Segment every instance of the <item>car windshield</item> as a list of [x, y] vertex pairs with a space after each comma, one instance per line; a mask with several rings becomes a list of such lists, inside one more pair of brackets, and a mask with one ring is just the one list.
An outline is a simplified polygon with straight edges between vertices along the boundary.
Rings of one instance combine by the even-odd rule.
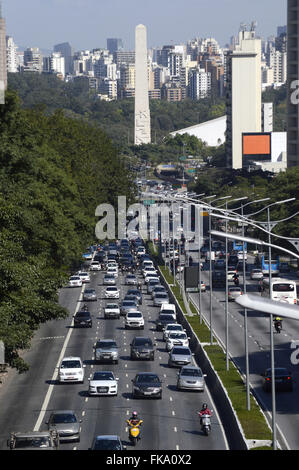
[[141, 312], [129, 312], [127, 315], [128, 317], [141, 318], [142, 316]]
[[103, 277], [106, 279], [115, 279], [113, 275], [109, 274], [107, 274]]
[[147, 374], [149, 375], [138, 375], [136, 379], [136, 382], [139, 383], [154, 383], [156, 384], [160, 382], [160, 381], [158, 377], [159, 376], [153, 375]]
[[115, 287], [110, 287], [109, 289], [109, 287], [105, 290], [108, 292], [116, 292], [119, 290]]
[[79, 317], [88, 317], [90, 316], [90, 312], [88, 311], [81, 311], [77, 312], [76, 316]]
[[241, 290], [242, 289], [235, 287], [237, 288], [230, 288], [230, 290], [228, 291], [233, 292], [240, 292]]
[[136, 276], [134, 275], [127, 275], [127, 279], [136, 279]]
[[115, 341], [99, 341], [96, 346], [96, 348], [107, 349], [113, 348], [117, 346]]
[[88, 273], [87, 272], [83, 272], [79, 274], [79, 276], [83, 276], [84, 277], [88, 276]]
[[67, 361], [63, 361], [61, 365], [61, 369], [77, 368], [81, 368], [81, 364], [80, 361], [76, 360], [65, 360]]
[[74, 414], [68, 413], [58, 413], [51, 416], [50, 422], [53, 424], [72, 423], [76, 423], [77, 421], [76, 417]]
[[182, 330], [182, 326], [180, 325], [169, 325], [166, 327], [167, 331], [176, 331], [174, 330], [180, 331]]
[[112, 372], [108, 372], [102, 371], [104, 372], [95, 372], [93, 376], [93, 380], [101, 381], [102, 380], [115, 380]]
[[172, 350], [172, 353], [178, 355], [190, 355], [190, 350], [187, 348], [178, 348], [174, 347]]
[[84, 293], [87, 294], [94, 294], [97, 292], [95, 290], [91, 289], [85, 289]]
[[117, 304], [107, 304], [106, 308], [109, 309], [118, 309], [119, 308]]
[[94, 449], [97, 450], [121, 450], [121, 446], [120, 442], [116, 439], [97, 439], [95, 442]]
[[50, 438], [46, 437], [24, 437], [22, 438], [17, 438], [16, 441], [15, 448], [19, 448], [34, 447], [38, 448], [51, 447], [51, 445]]
[[134, 345], [137, 346], [152, 346], [152, 342], [149, 338], [143, 339], [145, 338], [135, 338], [135, 340], [133, 342]]
[[126, 306], [136, 306], [136, 303], [132, 300], [133, 301], [128, 300], [127, 301], [123, 301], [122, 305], [125, 307]]
[[171, 315], [161, 314], [159, 318], [160, 321], [166, 321], [171, 320], [169, 321], [173, 322], [173, 316]]
[[168, 295], [165, 293], [159, 293], [155, 295], [156, 299], [164, 299], [168, 298]]
[[202, 371], [200, 369], [184, 368], [181, 371], [181, 375], [185, 376], [196, 377], [202, 377]]
[[78, 276], [73, 276], [69, 279], [72, 280], [80, 280], [80, 277]]
[[186, 333], [178, 333], [174, 332], [176, 333], [171, 333], [169, 336], [170, 339], [187, 339], [187, 337]]

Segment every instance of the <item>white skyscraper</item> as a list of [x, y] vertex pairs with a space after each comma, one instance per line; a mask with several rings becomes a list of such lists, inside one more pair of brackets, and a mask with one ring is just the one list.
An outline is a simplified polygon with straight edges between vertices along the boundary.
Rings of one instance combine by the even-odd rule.
[[135, 140], [135, 145], [139, 145], [146, 144], [151, 142], [151, 136], [150, 117], [149, 102], [148, 89], [149, 91], [148, 76], [147, 51], [147, 40], [146, 27], [143, 25], [137, 25], [135, 32]]
[[243, 167], [242, 133], [260, 133], [262, 125], [261, 118], [261, 111], [262, 107], [261, 98], [261, 40], [255, 38], [255, 31], [241, 31], [239, 34], [239, 44], [234, 51], [229, 52], [227, 56], [227, 129], [226, 143], [227, 166], [235, 169], [239, 169]]
[[18, 72], [18, 64], [17, 51], [17, 47], [14, 42], [13, 38], [10, 36], [6, 36], [7, 59], [7, 72], [10, 73], [14, 73]]

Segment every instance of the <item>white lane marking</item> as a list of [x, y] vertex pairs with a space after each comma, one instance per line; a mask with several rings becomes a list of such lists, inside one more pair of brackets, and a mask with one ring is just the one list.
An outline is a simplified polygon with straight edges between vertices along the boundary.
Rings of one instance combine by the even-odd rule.
[[[42, 405], [41, 410], [35, 425], [33, 431], [38, 431], [41, 425], [45, 415], [54, 387], [54, 383], [51, 383], [48, 388], [44, 401]], [[73, 329], [74, 322], [74, 318], [72, 317], [71, 327], [69, 329], [68, 333], [66, 337], [59, 357], [52, 376], [51, 382], [55, 382], [57, 378], [58, 374], [58, 368], [64, 356], [69, 340], [74, 328]], [[74, 315], [76, 314], [80, 307], [80, 302], [82, 302], [83, 294], [85, 288], [85, 284], [83, 284], [81, 290], [78, 303], [77, 303]]]

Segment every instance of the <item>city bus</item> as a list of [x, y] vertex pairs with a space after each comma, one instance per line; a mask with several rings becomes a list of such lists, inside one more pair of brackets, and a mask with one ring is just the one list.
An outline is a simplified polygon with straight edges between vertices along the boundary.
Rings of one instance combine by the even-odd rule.
[[269, 298], [276, 301], [286, 302], [290, 304], [297, 304], [297, 290], [296, 281], [279, 278], [272, 279], [270, 284], [269, 278], [267, 278], [262, 280], [260, 284], [261, 288], [261, 296], [264, 297]]

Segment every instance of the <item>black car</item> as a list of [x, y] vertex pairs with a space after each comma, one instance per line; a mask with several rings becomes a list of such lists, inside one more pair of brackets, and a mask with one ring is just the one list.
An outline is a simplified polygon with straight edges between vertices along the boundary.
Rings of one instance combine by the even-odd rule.
[[137, 297], [139, 305], [140, 304], [142, 304], [142, 294], [139, 289], [129, 289], [127, 292], [126, 296], [127, 296], [131, 295]]
[[135, 359], [149, 359], [153, 361], [154, 359], [155, 351], [154, 346], [152, 340], [148, 337], [134, 337], [132, 343], [130, 344], [131, 348], [131, 352], [130, 355], [132, 360]]
[[173, 315], [169, 314], [160, 314], [157, 320], [156, 321], [156, 330], [158, 331], [162, 331], [167, 325], [172, 323], [176, 323], [174, 320]]
[[286, 273], [290, 272], [290, 268], [289, 263], [285, 262], [281, 262], [279, 267], [279, 271], [282, 273]]
[[162, 382], [157, 374], [150, 372], [141, 372], [143, 373], [138, 373], [132, 381], [132, 392], [133, 398], [144, 397], [142, 398], [152, 397], [162, 399]]
[[90, 312], [86, 310], [82, 310], [84, 311], [78, 311], [74, 316], [74, 326], [77, 327], [92, 327], [92, 320]]
[[[275, 380], [275, 390], [293, 391], [293, 381], [291, 373], [288, 369], [284, 368], [274, 368]], [[260, 374], [264, 377], [263, 390], [266, 392], [271, 392], [272, 388], [272, 382], [271, 378], [272, 378], [271, 368], [267, 368], [264, 374]]]

